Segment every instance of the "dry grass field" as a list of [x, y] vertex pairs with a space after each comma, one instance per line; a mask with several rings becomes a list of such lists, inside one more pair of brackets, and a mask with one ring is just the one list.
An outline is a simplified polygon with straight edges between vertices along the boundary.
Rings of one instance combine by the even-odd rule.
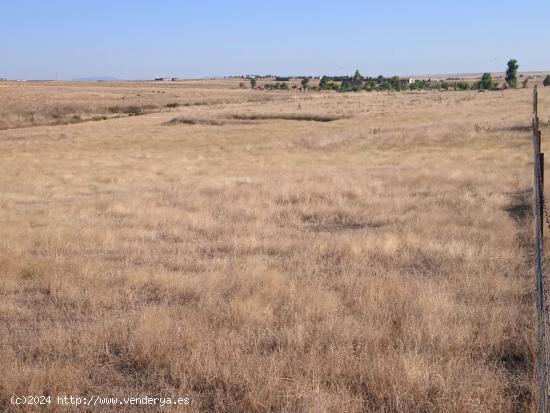
[[[530, 210], [531, 156], [529, 133], [531, 90], [511, 90], [500, 92], [307, 93], [240, 89], [237, 81], [165, 83], [0, 83], [0, 411], [152, 412], [151, 406], [17, 408], [10, 403], [11, 395], [95, 395], [121, 397], [158, 396], [191, 397], [190, 406], [158, 409], [167, 412], [531, 412], [534, 396], [534, 316]], [[109, 107], [146, 107], [144, 116], [115, 115]], [[541, 119], [548, 125], [550, 94], [541, 89]]]

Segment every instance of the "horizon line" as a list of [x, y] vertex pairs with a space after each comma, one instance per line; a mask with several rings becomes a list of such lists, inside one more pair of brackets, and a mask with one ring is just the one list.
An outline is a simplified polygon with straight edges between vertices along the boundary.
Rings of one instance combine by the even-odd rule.
[[[347, 76], [339, 74], [325, 74], [321, 75], [317, 74], [287, 74], [283, 75], [279, 74], [258, 74], [249, 73], [245, 74], [237, 74], [214, 76], [190, 77], [168, 76], [159, 76], [155, 78], [119, 78], [115, 76], [84, 76], [80, 78], [73, 78], [69, 79], [63, 78], [58, 79], [48, 78], [5, 78], [0, 76], [1, 81], [33, 81], [64, 82], [126, 82], [155, 81], [155, 79], [175, 79], [179, 81], [208, 80], [217, 80], [237, 78], [244, 78], [257, 77], [261, 78], [276, 77], [302, 78], [306, 77], [313, 78], [319, 78], [323, 76], [334, 77]], [[483, 73], [498, 74], [505, 74], [505, 71], [481, 71], [477, 72], [460, 72], [416, 74], [396, 75], [390, 76], [382, 75], [385, 77], [399, 76], [400, 78], [413, 77], [427, 77], [460, 76], [465, 77], [482, 75]], [[519, 74], [531, 74], [550, 73], [550, 69], [546, 70], [525, 70], [516, 72]], [[370, 77], [375, 78], [379, 76], [363, 75], [363, 77]]]

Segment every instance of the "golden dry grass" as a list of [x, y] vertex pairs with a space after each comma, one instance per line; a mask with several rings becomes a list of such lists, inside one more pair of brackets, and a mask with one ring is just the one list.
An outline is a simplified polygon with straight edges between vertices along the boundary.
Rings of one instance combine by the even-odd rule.
[[[140, 116], [56, 126], [39, 126], [0, 131], [0, 410], [21, 412], [8, 402], [12, 394], [57, 394], [125, 396], [158, 395], [191, 396], [192, 406], [164, 411], [215, 412], [529, 412], [533, 399], [533, 284], [531, 272], [529, 211], [531, 178], [529, 135], [520, 128], [530, 123], [530, 92], [522, 90], [479, 94], [465, 92], [381, 94], [349, 94], [242, 91], [235, 82], [185, 82], [167, 86], [182, 102], [189, 92], [192, 100], [210, 101], [223, 95], [227, 102], [192, 106]], [[21, 106], [37, 104], [38, 109], [70, 102], [105, 108], [112, 104], [106, 97], [117, 88], [122, 96], [152, 87], [148, 84], [123, 85], [11, 84], [0, 89], [0, 98], [10, 96]], [[175, 117], [205, 120], [234, 119], [226, 123], [165, 124]], [[337, 117], [331, 122], [302, 121], [290, 115]], [[550, 96], [542, 90], [542, 121]], [[157, 411], [133, 406], [112, 411]], [[34, 100], [36, 89], [54, 91]], [[159, 106], [175, 99], [163, 101], [143, 100]], [[53, 405], [51, 411], [68, 411]]]

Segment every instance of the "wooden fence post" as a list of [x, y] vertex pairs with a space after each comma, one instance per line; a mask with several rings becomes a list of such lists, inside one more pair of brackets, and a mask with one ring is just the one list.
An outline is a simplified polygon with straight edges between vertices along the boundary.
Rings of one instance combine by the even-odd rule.
[[[540, 193], [539, 197], [540, 201], [540, 214], [542, 222], [541, 229], [541, 238], [544, 234], [544, 220], [545, 216], [544, 209], [545, 204], [544, 191], [544, 153], [539, 153], [539, 158], [540, 180]], [[540, 130], [539, 132], [539, 149], [540, 147]], [[544, 247], [544, 241], [542, 241], [542, 250]]]

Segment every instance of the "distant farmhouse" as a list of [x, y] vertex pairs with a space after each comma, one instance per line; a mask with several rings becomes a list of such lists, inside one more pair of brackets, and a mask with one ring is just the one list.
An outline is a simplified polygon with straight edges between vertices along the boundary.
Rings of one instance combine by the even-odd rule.
[[0, 76], [0, 81], [7, 81], [7, 78], [1, 78]]

